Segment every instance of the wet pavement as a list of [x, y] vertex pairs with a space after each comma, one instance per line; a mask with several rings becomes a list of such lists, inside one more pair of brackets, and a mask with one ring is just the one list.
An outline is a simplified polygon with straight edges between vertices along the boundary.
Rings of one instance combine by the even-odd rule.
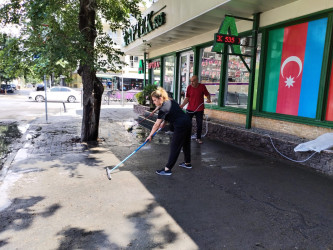
[[17, 123], [15, 122], [0, 122], [0, 171], [7, 158], [7, 155], [10, 154], [13, 149], [13, 145], [17, 139], [21, 138], [21, 132]]
[[[103, 106], [100, 127], [100, 142], [95, 145], [80, 144], [81, 110], [51, 117], [48, 124], [41, 118], [31, 122], [22, 136], [21, 145], [9, 165], [2, 170], [0, 192], [0, 248], [7, 249], [223, 249], [333, 249], [333, 179], [292, 163], [270, 159], [221, 142], [205, 138], [202, 145], [192, 142], [192, 159], [193, 169], [185, 169], [175, 166], [171, 177], [157, 176], [154, 171], [163, 167], [167, 160], [171, 133], [159, 132], [152, 142], [147, 144], [112, 173], [112, 181], [108, 180], [105, 173], [105, 166], [114, 167], [143, 143], [150, 130], [137, 126], [130, 134], [126, 130], [133, 125], [137, 116], [129, 106]], [[183, 160], [182, 154], [178, 162]]]

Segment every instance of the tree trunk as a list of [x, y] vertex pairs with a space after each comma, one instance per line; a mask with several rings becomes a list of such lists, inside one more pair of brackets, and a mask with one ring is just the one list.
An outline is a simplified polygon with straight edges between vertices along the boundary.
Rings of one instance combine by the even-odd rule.
[[81, 63], [78, 72], [82, 78], [83, 88], [83, 113], [81, 133], [81, 142], [97, 141], [98, 137], [98, 132], [100, 115], [102, 95], [104, 90], [102, 83], [97, 78], [93, 63], [94, 63], [94, 44], [96, 36], [97, 36], [95, 26], [96, 4], [96, 0], [80, 0], [80, 5], [79, 28], [87, 43], [85, 50], [89, 59], [91, 59]]

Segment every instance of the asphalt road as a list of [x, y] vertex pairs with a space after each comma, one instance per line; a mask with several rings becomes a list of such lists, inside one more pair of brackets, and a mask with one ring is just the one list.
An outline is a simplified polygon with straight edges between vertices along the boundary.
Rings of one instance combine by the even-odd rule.
[[[34, 90], [25, 89], [23, 90], [18, 90], [13, 93], [4, 94], [0, 94], [0, 121], [4, 122], [7, 121], [30, 121], [42, 116], [46, 118], [46, 111], [45, 102], [39, 103], [28, 98], [30, 91]], [[79, 108], [82, 104], [78, 102], [74, 103], [65, 103], [65, 109], [62, 102], [47, 102], [47, 114], [52, 115], [64, 112], [66, 107], [66, 111], [73, 109]]]

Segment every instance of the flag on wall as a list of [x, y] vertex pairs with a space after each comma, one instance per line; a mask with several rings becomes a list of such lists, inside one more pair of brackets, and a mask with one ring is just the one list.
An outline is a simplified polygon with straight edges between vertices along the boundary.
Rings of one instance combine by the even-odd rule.
[[327, 24], [327, 18], [317, 20], [273, 30], [269, 32], [268, 50], [265, 77], [265, 81], [263, 101], [263, 111], [274, 112], [284, 114], [314, 118], [316, 114], [322, 62], [325, 40]]
[[329, 121], [333, 121], [333, 62], [332, 64], [330, 80], [329, 89], [327, 105], [326, 110], [326, 120]]

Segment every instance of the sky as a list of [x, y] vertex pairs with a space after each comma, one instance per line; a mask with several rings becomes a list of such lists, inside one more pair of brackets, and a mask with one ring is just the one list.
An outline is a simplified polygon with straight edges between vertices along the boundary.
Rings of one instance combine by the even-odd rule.
[[[3, 27], [0, 23], [0, 33], [4, 33], [10, 36], [18, 37], [18, 36], [20, 32], [20, 28], [22, 28], [18, 25], [6, 25], [6, 27]], [[5, 4], [11, 1], [9, 0], [0, 0], [0, 8], [2, 8], [4, 4]]]

